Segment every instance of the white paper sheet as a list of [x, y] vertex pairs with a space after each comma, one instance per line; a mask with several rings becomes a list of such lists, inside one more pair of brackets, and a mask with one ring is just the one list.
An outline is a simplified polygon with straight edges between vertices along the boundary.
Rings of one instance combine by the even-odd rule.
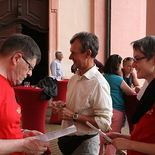
[[63, 136], [73, 133], [77, 131], [76, 127], [73, 125], [69, 127], [64, 129], [58, 130], [51, 132], [41, 135], [35, 136], [36, 138], [42, 141], [49, 141]]
[[[107, 136], [106, 135], [106, 134], [101, 131], [94, 126], [89, 122], [87, 120], [86, 124], [97, 132], [104, 137], [107, 141], [111, 143], [112, 139], [111, 139]], [[120, 150], [122, 153], [127, 154], [125, 151], [121, 150]]]
[[106, 135], [106, 134], [101, 131], [94, 126], [89, 122], [87, 120], [86, 124], [97, 132], [104, 137], [107, 141], [111, 143], [112, 140], [107, 136]]

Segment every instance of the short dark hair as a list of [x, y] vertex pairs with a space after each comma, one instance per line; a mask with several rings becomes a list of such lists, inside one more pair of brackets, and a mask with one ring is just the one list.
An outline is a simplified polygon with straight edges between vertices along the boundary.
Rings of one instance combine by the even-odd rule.
[[20, 52], [23, 56], [24, 57], [27, 59], [32, 59], [36, 58], [37, 60], [37, 65], [40, 62], [41, 58], [41, 52], [37, 44], [30, 36], [22, 34], [13, 34], [13, 35], [6, 39], [2, 45], [1, 49], [0, 50], [0, 55], [6, 56], [8, 55], [12, 55], [20, 51]]
[[152, 58], [155, 54], [155, 36], [147, 36], [143, 38], [132, 42], [131, 44], [132, 44], [134, 50], [138, 50], [147, 57], [148, 60]]
[[135, 59], [132, 57], [127, 57], [123, 59], [123, 65], [128, 61], [133, 61]]
[[72, 38], [70, 41], [70, 44], [72, 44], [77, 38], [81, 43], [82, 46], [81, 53], [87, 52], [85, 51], [88, 50], [88, 49], [92, 51], [91, 57], [94, 58], [95, 58], [98, 53], [99, 45], [98, 37], [94, 34], [93, 33], [85, 32], [78, 32], [80, 33], [76, 33]]
[[106, 73], [109, 74], [113, 74], [118, 75], [118, 68], [121, 63], [122, 59], [123, 58], [118, 55], [118, 54], [114, 54], [110, 56], [109, 57], [106, 62], [103, 70], [105, 74]]

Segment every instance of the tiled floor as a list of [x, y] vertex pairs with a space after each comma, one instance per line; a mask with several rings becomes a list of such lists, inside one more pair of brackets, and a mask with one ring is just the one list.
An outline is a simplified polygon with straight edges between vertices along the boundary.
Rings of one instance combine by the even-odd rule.
[[[61, 125], [55, 124], [49, 124], [49, 122], [51, 114], [51, 109], [50, 111], [51, 107], [49, 106], [48, 106], [46, 114], [46, 123], [45, 121], [46, 125], [46, 131], [47, 133], [52, 131], [59, 130]], [[59, 149], [58, 148], [57, 143], [57, 139], [50, 141], [50, 147], [52, 151], [52, 155], [62, 155]], [[129, 132], [128, 128], [128, 124], [126, 124], [126, 126], [122, 128], [122, 133], [128, 134]]]

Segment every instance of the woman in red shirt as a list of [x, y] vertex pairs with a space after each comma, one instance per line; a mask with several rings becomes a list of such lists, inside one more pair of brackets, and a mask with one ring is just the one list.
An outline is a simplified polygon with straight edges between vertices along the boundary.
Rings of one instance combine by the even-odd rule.
[[134, 60], [133, 67], [136, 69], [137, 73], [137, 78], [141, 79], [141, 78], [145, 79], [148, 83], [149, 84], [140, 100], [136, 110], [132, 117], [132, 121], [130, 122], [134, 124], [134, 129], [131, 134], [132, 135], [125, 135], [118, 133], [109, 133], [106, 135], [113, 139], [112, 143], [117, 149], [122, 150], [127, 150], [127, 155], [140, 155], [155, 154], [155, 101], [155, 36], [148, 36], [146, 37], [136, 41], [132, 42], [133, 46], [133, 50]]

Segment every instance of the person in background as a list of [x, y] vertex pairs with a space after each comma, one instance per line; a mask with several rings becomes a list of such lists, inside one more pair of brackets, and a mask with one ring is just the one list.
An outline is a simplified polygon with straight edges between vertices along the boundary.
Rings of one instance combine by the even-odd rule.
[[[110, 86], [112, 100], [113, 110], [112, 124], [111, 125], [112, 130], [109, 130], [109, 132], [117, 132], [121, 133], [121, 130], [124, 118], [124, 110], [125, 106], [124, 99], [124, 92], [126, 95], [130, 95], [134, 94], [134, 92], [127, 84], [123, 79], [123, 78], [119, 76], [119, 72], [120, 72], [122, 67], [121, 63], [122, 59], [119, 55], [115, 54], [112, 54], [107, 60], [104, 67], [104, 73], [103, 75], [108, 82]], [[114, 155], [116, 151], [115, 147], [112, 145], [107, 145], [106, 148], [105, 154], [108, 155]]]
[[[98, 68], [98, 71], [102, 74], [103, 74], [103, 70], [104, 66], [101, 62], [96, 59], [94, 59], [94, 62]], [[77, 72], [77, 67], [73, 64], [71, 67], [71, 72], [75, 74], [76, 70]]]
[[111, 144], [115, 146], [117, 149], [122, 150], [127, 150], [127, 155], [145, 155], [149, 154], [151, 155], [155, 154], [155, 123], [154, 125], [155, 119], [155, 36], [148, 36], [141, 39], [135, 41], [131, 43], [133, 47], [134, 62], [133, 65], [137, 72], [137, 78], [140, 79], [144, 79], [147, 81], [146, 85], [148, 85], [146, 88], [144, 93], [140, 99], [139, 103], [132, 117], [131, 122], [132, 123], [134, 124], [134, 128], [130, 135], [126, 135], [114, 132], [114, 133], [107, 134], [112, 140]]
[[136, 73], [133, 71], [133, 65], [132, 67], [133, 62], [133, 58], [131, 57], [126, 57], [123, 61], [123, 66], [122, 70], [123, 78], [130, 88], [131, 87], [137, 94], [141, 88], [139, 83], [137, 77]]
[[61, 137], [58, 141], [59, 147], [63, 154], [82, 155], [89, 154], [94, 155], [98, 155], [100, 146], [99, 134], [95, 131], [85, 124], [87, 120], [96, 127], [101, 129], [104, 131], [109, 130], [110, 128], [112, 113], [112, 102], [110, 94], [110, 88], [108, 83], [103, 76], [97, 69], [94, 63], [95, 58], [98, 53], [99, 44], [97, 36], [95, 34], [86, 32], [81, 32], [74, 35], [70, 41], [71, 46], [69, 59], [71, 59], [76, 67], [78, 68], [77, 72], [73, 75], [69, 81], [67, 89], [67, 93], [66, 104], [59, 112], [53, 101], [52, 106], [52, 111], [58, 114], [58, 118], [63, 121], [61, 125], [62, 129], [66, 128], [72, 125], [75, 125], [78, 131], [69, 136]]
[[42, 134], [38, 131], [32, 130], [33, 131], [28, 130], [24, 130], [20, 128], [21, 109], [19, 104], [16, 101], [13, 86], [21, 84], [24, 79], [28, 76], [32, 76], [32, 71], [37, 63], [39, 63], [41, 56], [40, 50], [37, 44], [28, 36], [20, 34], [15, 34], [17, 35], [13, 35], [6, 40], [4, 42], [0, 50], [0, 107], [0, 125], [1, 123], [0, 132], [0, 154], [21, 155], [41, 155], [47, 150], [47, 146], [49, 146], [49, 142], [44, 142], [36, 139], [34, 136]]
[[58, 51], [55, 53], [55, 57], [56, 59], [52, 61], [52, 64], [51, 62], [50, 68], [52, 76], [56, 78], [57, 79], [62, 79], [63, 77], [63, 73], [62, 69], [61, 62], [63, 58], [63, 56], [62, 52]]

